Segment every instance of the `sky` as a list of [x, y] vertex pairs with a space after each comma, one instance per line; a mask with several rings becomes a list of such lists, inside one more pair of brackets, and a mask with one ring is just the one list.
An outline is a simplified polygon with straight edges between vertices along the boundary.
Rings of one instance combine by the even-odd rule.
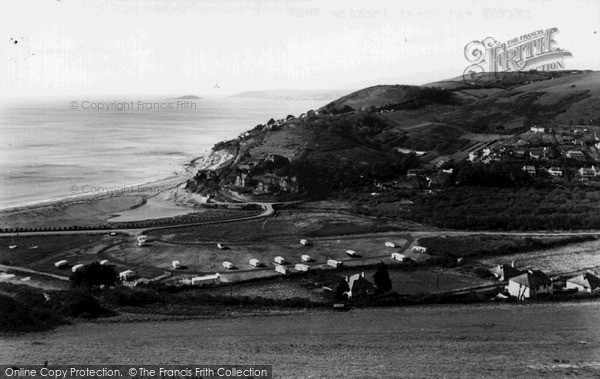
[[555, 38], [557, 46], [573, 53], [564, 61], [566, 69], [600, 69], [600, 0], [538, 0], [502, 1], [498, 0], [424, 1], [333, 0], [327, 1], [297, 0], [223, 0], [189, 1], [159, 0], [137, 1], [115, 0], [94, 1], [82, 0], [3, 0], [0, 5], [0, 98], [14, 97], [125, 94], [188, 94], [221, 96], [248, 90], [283, 89], [357, 89], [378, 84], [422, 84], [461, 75], [469, 64], [464, 55], [464, 48], [469, 42], [491, 37], [502, 42], [540, 29], [559, 28]]

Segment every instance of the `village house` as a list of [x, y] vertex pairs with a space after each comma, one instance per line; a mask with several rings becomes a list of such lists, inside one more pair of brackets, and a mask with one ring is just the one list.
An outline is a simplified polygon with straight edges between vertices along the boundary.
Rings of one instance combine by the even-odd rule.
[[536, 170], [535, 166], [530, 165], [526, 165], [522, 167], [522, 170], [528, 174], [529, 175], [536, 175]]
[[552, 176], [562, 176], [563, 174], [563, 172], [561, 168], [559, 167], [551, 167], [548, 169], [548, 173]]
[[581, 160], [584, 159], [584, 155], [582, 151], [580, 150], [568, 150], [565, 154], [567, 158], [577, 159]]
[[530, 129], [532, 132], [537, 133], [545, 133], [546, 129], [543, 127], [536, 126], [532, 126]]
[[249, 174], [247, 173], [240, 173], [236, 178], [236, 180], [235, 185], [239, 187], [245, 187], [249, 184], [250, 180]]
[[520, 275], [510, 278], [507, 288], [509, 294], [518, 300], [522, 300], [544, 294], [549, 294], [553, 293], [551, 279], [544, 273], [538, 270], [528, 270], [528, 271]]
[[600, 278], [596, 276], [591, 273], [586, 273], [566, 280], [566, 289], [577, 289], [578, 292], [592, 292], [600, 290]]
[[522, 274], [523, 271], [516, 269], [514, 261], [509, 264], [498, 265], [489, 271], [497, 278], [497, 279], [501, 281], [505, 281]]
[[543, 157], [543, 152], [541, 149], [537, 148], [532, 148], [534, 149], [530, 149], [529, 154], [531, 158], [535, 159], [539, 159]]
[[582, 167], [578, 170], [579, 176], [581, 176], [583, 178], [591, 178], [595, 176], [596, 176], [596, 171], [594, 167], [588, 168], [590, 167]]
[[353, 275], [345, 278], [347, 283], [348, 283], [349, 291], [345, 293], [348, 297], [348, 299], [363, 299], [371, 295], [375, 294], [376, 290], [375, 286], [369, 281], [365, 277], [364, 271], [363, 273]]

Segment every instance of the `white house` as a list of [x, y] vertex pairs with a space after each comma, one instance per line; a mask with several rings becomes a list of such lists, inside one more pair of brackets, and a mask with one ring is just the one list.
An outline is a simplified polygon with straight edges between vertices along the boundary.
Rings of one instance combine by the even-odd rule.
[[309, 244], [308, 240], [304, 239], [301, 239], [300, 242], [301, 245], [306, 246]]
[[137, 237], [137, 240], [138, 246], [142, 246], [146, 245], [148, 238], [146, 235], [141, 235]]
[[281, 265], [276, 265], [275, 267], [275, 271], [282, 274], [287, 274], [287, 268]]
[[302, 255], [301, 258], [301, 260], [305, 262], [309, 262], [311, 261], [311, 257], [310, 256], [305, 254], [306, 255]]
[[343, 264], [343, 262], [338, 260], [333, 259], [329, 259], [327, 262], [327, 265], [336, 268], [341, 267]]
[[391, 258], [397, 260], [401, 262], [405, 261], [408, 258], [404, 255], [399, 253], [392, 253], [391, 256]]
[[357, 253], [353, 250], [348, 250], [347, 249], [346, 254], [351, 257], [356, 257], [357, 255]]
[[72, 267], [72, 272], [74, 273], [79, 270], [83, 268], [85, 266], [82, 264], [77, 264]]
[[563, 174], [563, 172], [561, 168], [557, 167], [551, 167], [548, 169], [548, 173], [552, 176], [562, 176]]
[[103, 260], [102, 260], [98, 263], [103, 266], [105, 265], [108, 265], [109, 263], [109, 261], [105, 259]]
[[233, 264], [232, 263], [228, 261], [224, 261], [222, 264], [225, 269], [229, 269], [228, 270], [233, 268]]
[[308, 265], [299, 263], [295, 265], [295, 270], [298, 271], [308, 271], [309, 267]]
[[126, 270], [119, 273], [119, 277], [122, 281], [126, 281], [130, 279], [134, 274], [135, 273], [131, 270]]
[[172, 267], [175, 269], [179, 269], [181, 266], [180, 261], [176, 260], [172, 261]]
[[542, 272], [537, 270], [528, 270], [528, 271], [520, 275], [510, 278], [507, 288], [510, 295], [520, 300], [522, 300], [542, 294], [550, 294], [553, 292], [550, 278]]
[[217, 244], [218, 249], [222, 250], [223, 248], [224, 250], [224, 245], [220, 243]]
[[533, 126], [529, 129], [533, 132], [536, 133], [545, 133], [545, 129], [546, 128], [537, 126]]
[[280, 264], [278, 265], [282, 265], [286, 263], [286, 261], [283, 257], [279, 256], [276, 256], [274, 259], [275, 263]]
[[385, 242], [385, 246], [390, 248], [394, 248], [396, 247], [395, 243], [391, 242]]
[[60, 260], [54, 264], [56, 268], [63, 268], [69, 265], [67, 260]]
[[580, 292], [592, 292], [600, 290], [600, 278], [596, 276], [591, 273], [586, 273], [566, 280], [566, 289], [576, 289]]
[[249, 264], [252, 266], [256, 267], [260, 267], [262, 265], [261, 262], [257, 259], [250, 259]]

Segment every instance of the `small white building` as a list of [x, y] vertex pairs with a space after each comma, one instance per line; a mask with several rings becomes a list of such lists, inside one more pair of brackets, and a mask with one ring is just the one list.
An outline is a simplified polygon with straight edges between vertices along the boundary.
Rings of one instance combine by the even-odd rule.
[[402, 262], [406, 260], [408, 258], [404, 255], [399, 253], [392, 253], [391, 256], [392, 259]]
[[395, 243], [391, 242], [385, 242], [385, 246], [389, 248], [394, 248], [396, 247]]
[[280, 265], [286, 264], [287, 263], [285, 259], [284, 258], [280, 256], [276, 256], [274, 259], [274, 262]]
[[357, 253], [353, 250], [348, 250], [347, 249], [346, 254], [351, 257], [356, 257], [357, 255]]
[[522, 300], [542, 294], [549, 294], [553, 293], [551, 279], [541, 271], [535, 270], [528, 270], [528, 271], [520, 275], [510, 278], [507, 288], [509, 294], [518, 300]]
[[138, 246], [145, 246], [148, 240], [148, 237], [145, 235], [141, 235], [137, 237], [137, 240]]
[[64, 268], [68, 266], [68, 261], [66, 260], [60, 260], [54, 264], [56, 268]]
[[178, 269], [182, 266], [181, 265], [180, 261], [176, 260], [175, 260], [173, 261], [172, 262], [172, 266], [174, 269]]
[[309, 244], [308, 240], [304, 239], [301, 239], [300, 242], [301, 245], [306, 246]]
[[413, 246], [412, 251], [415, 253], [426, 253], [428, 248], [421, 246], [416, 245], [418, 246]]
[[217, 273], [216, 274], [203, 276], [199, 276], [191, 278], [190, 283], [192, 285], [198, 286], [211, 285], [219, 284], [220, 282], [220, 275], [221, 274]]
[[135, 273], [131, 270], [127, 270], [120, 272], [119, 275], [120, 280], [125, 281], [126, 281], [132, 278], [134, 274]]
[[82, 264], [77, 264], [72, 267], [72, 272], [74, 273], [83, 268], [85, 266]]
[[333, 259], [329, 259], [327, 262], [327, 265], [332, 267], [337, 268], [343, 266], [343, 262], [338, 260]]
[[249, 263], [251, 266], [258, 267], [262, 266], [262, 263], [257, 259], [250, 259]]
[[299, 263], [295, 265], [295, 270], [298, 271], [307, 271], [309, 270], [309, 266], [305, 264], [303, 264]]
[[282, 274], [287, 274], [288, 270], [287, 268], [281, 265], [276, 265], [275, 267], [275, 271]]
[[309, 262], [311, 261], [311, 257], [310, 256], [305, 254], [306, 255], [303, 255], [301, 256], [301, 260], [304, 262]]
[[223, 250], [225, 246], [223, 244], [219, 243], [217, 245], [218, 249]]
[[109, 263], [109, 261], [105, 259], [103, 260], [102, 260], [98, 263], [103, 266], [105, 265], [108, 265]]
[[577, 289], [578, 292], [592, 292], [600, 290], [600, 278], [591, 273], [586, 273], [566, 280], [566, 289]]
[[548, 169], [548, 173], [552, 176], [562, 176], [563, 174], [563, 172], [561, 168], [557, 167], [551, 167]]
[[225, 269], [229, 269], [228, 270], [233, 268], [234, 267], [232, 263], [228, 261], [224, 261], [222, 264]]

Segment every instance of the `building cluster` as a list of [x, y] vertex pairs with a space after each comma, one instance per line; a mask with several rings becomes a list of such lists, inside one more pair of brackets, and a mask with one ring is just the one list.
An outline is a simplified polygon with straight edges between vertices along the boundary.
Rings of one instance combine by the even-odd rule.
[[490, 271], [495, 277], [501, 281], [507, 281], [506, 291], [510, 297], [519, 300], [523, 300], [551, 294], [564, 292], [568, 293], [575, 292], [581, 292], [588, 293], [600, 291], [600, 278], [590, 271], [576, 276], [550, 278], [547, 274], [540, 270], [529, 269], [523, 270], [517, 269], [512, 261], [511, 264], [507, 264], [499, 265]]

